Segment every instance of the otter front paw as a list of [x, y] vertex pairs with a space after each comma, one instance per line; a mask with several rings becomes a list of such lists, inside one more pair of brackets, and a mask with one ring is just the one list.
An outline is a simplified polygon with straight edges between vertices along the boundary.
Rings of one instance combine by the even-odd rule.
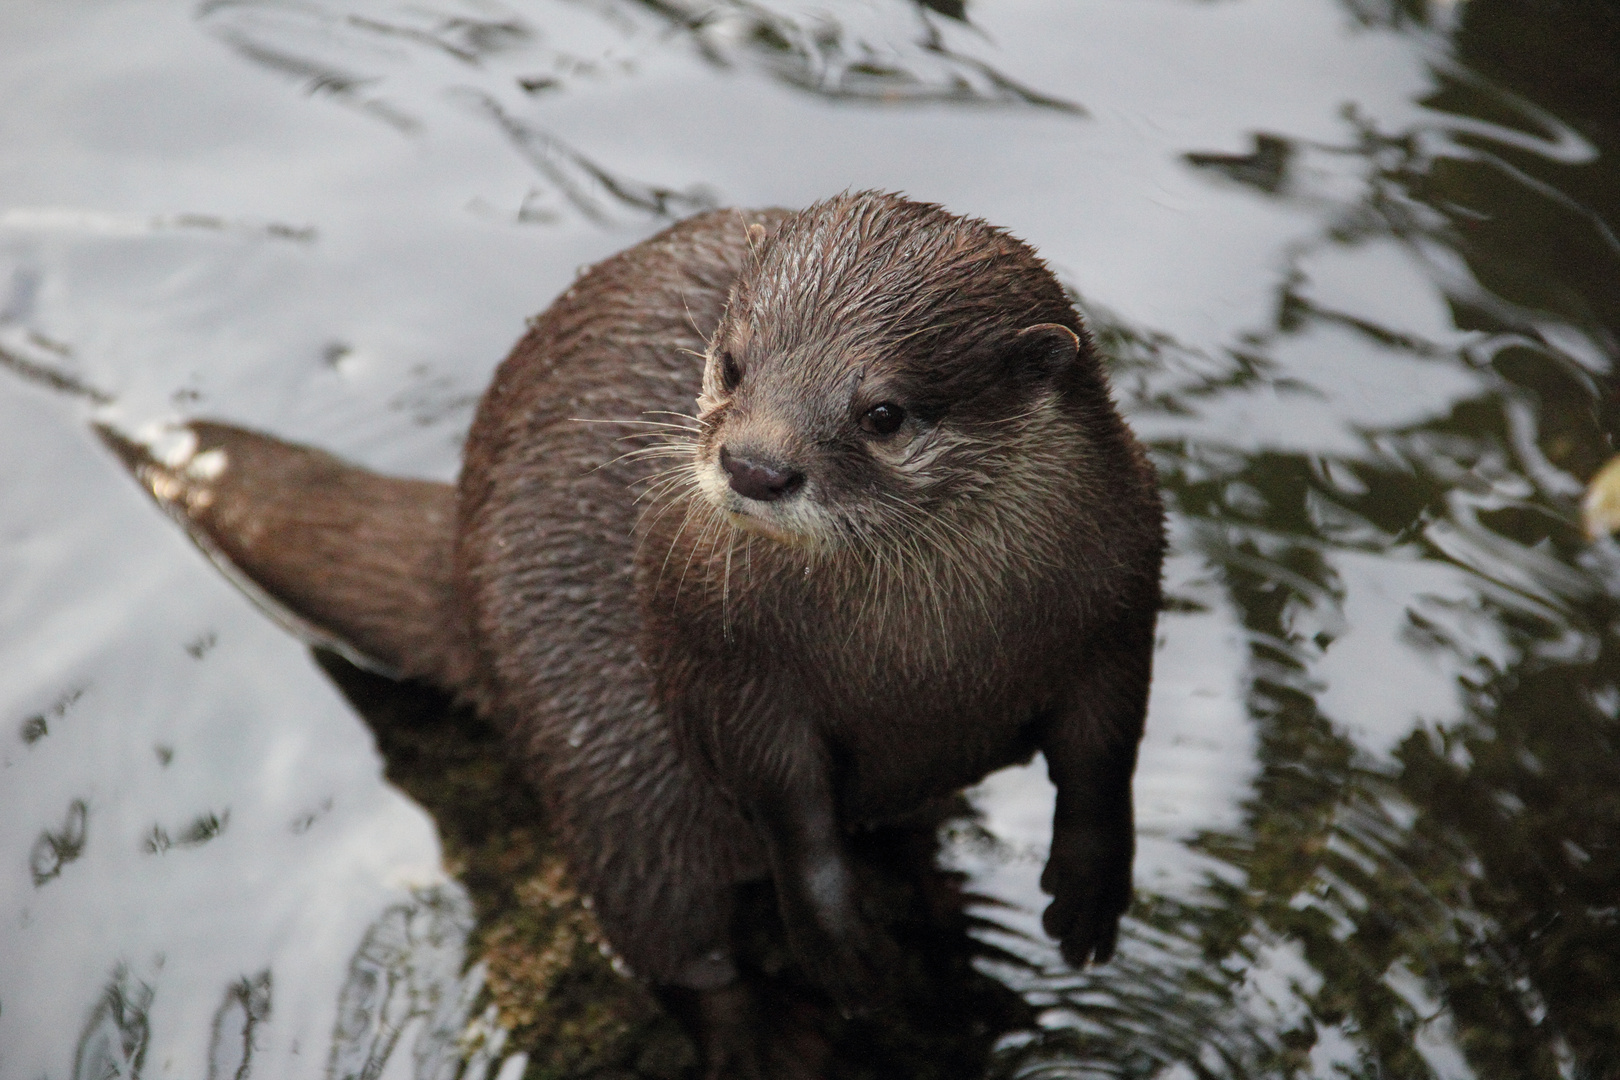
[[1115, 950], [1119, 921], [1131, 902], [1131, 864], [1134, 846], [1130, 839], [1111, 841], [1099, 835], [1079, 836], [1055, 837], [1051, 855], [1040, 882], [1042, 890], [1054, 896], [1042, 919], [1044, 930], [1059, 942], [1065, 961], [1077, 968], [1110, 960]]

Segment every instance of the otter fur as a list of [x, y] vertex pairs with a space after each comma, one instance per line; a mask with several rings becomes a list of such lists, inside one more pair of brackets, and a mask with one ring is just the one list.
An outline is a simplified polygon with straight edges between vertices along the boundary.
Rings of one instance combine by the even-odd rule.
[[714, 212], [682, 222], [587, 271], [535, 321], [497, 372], [477, 411], [457, 488], [375, 476], [322, 454], [223, 425], [193, 424], [197, 456], [222, 451], [208, 469], [148, 465], [147, 482], [225, 559], [314, 630], [389, 670], [438, 682], [472, 700], [497, 723], [545, 801], [560, 839], [615, 951], [706, 1027], [711, 1074], [748, 1071], [748, 1051], [722, 1045], [738, 1028], [730, 925], [735, 885], [769, 877], [798, 960], [838, 1001], [857, 1005], [879, 994], [890, 943], [864, 915], [844, 842], [848, 830], [894, 818], [1040, 750], [1057, 790], [1044, 923], [1073, 965], [1108, 959], [1130, 894], [1134, 844], [1130, 787], [1148, 694], [1164, 539], [1155, 475], [1115, 408], [1090, 337], [1063, 289], [1032, 249], [995, 227], [898, 196], [871, 192], [838, 196], [802, 211]]

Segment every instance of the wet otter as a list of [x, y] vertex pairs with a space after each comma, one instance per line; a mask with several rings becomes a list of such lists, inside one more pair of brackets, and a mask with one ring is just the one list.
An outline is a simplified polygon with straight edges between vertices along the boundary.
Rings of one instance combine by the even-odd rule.
[[752, 1069], [728, 937], [734, 885], [769, 876], [798, 959], [839, 1001], [861, 1003], [881, 986], [887, 940], [863, 915], [845, 849], [845, 830], [898, 815], [1041, 749], [1058, 791], [1044, 924], [1073, 964], [1108, 959], [1129, 897], [1133, 841], [1130, 785], [1147, 697], [1163, 542], [1162, 513], [1151, 469], [1117, 413], [1080, 317], [1030, 248], [985, 223], [891, 195], [861, 192], [798, 211], [715, 212], [682, 223], [590, 269], [540, 317], [499, 369], [478, 410], [457, 489], [375, 476], [320, 454], [219, 425], [194, 425], [196, 456], [145, 476], [217, 549], [318, 631], [401, 673], [431, 679], [469, 696], [501, 725], [543, 797], [613, 947], [707, 1033], [711, 1074]]

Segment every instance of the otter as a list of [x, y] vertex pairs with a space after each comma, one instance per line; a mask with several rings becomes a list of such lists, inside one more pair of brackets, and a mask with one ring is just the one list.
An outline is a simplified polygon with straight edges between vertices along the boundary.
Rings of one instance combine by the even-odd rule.
[[881, 998], [890, 941], [865, 915], [845, 844], [849, 830], [895, 818], [1041, 751], [1057, 791], [1043, 924], [1074, 966], [1109, 959], [1130, 894], [1134, 846], [1131, 783], [1149, 688], [1164, 541], [1163, 513], [1152, 467], [1115, 408], [1093, 342], [1064, 289], [1031, 248], [999, 228], [896, 195], [862, 191], [798, 210], [717, 211], [686, 220], [588, 270], [536, 320], [500, 367], [476, 411], [457, 487], [379, 476], [320, 453], [222, 424], [192, 423], [192, 456], [141, 465], [146, 483], [208, 546], [315, 634], [392, 673], [433, 681], [469, 699], [496, 722], [536, 787], [613, 949], [698, 1030], [711, 1076], [758, 1074], [729, 934], [735, 887], [769, 878], [796, 958], [833, 999], [851, 1008]]

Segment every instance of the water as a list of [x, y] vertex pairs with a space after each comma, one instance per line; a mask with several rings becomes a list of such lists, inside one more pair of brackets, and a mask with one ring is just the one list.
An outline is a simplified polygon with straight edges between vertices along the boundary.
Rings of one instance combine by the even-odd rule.
[[[705, 205], [800, 205], [847, 187], [896, 188], [1002, 224], [1034, 243], [1080, 297], [1110, 355], [1119, 399], [1157, 461], [1172, 510], [1168, 595], [1138, 792], [1138, 898], [1117, 960], [1084, 975], [1064, 969], [1034, 923], [1050, 795], [1038, 766], [996, 775], [969, 795], [979, 815], [941, 828], [942, 856], [981, 900], [931, 941], [929, 956], [977, 956], [949, 1022], [832, 1023], [827, 1068], [858, 1075], [860, 1040], [897, 1075], [1602, 1078], [1620, 1075], [1620, 651], [1620, 547], [1581, 534], [1578, 499], [1612, 448], [1620, 307], [1620, 17], [1596, 0], [1548, 15], [1500, 0], [1433, 4], [1311, 0], [1031, 4], [460, 2], [10, 3], [0, 16], [0, 784], [0, 1077], [678, 1076], [690, 1053], [603, 957], [522, 792], [474, 719], [308, 651], [229, 585], [94, 440], [92, 419], [133, 431], [175, 417], [216, 417], [315, 444], [379, 469], [449, 480], [476, 396], [523, 323], [586, 265]], [[931, 847], [926, 836], [873, 842], [884, 860]]]

